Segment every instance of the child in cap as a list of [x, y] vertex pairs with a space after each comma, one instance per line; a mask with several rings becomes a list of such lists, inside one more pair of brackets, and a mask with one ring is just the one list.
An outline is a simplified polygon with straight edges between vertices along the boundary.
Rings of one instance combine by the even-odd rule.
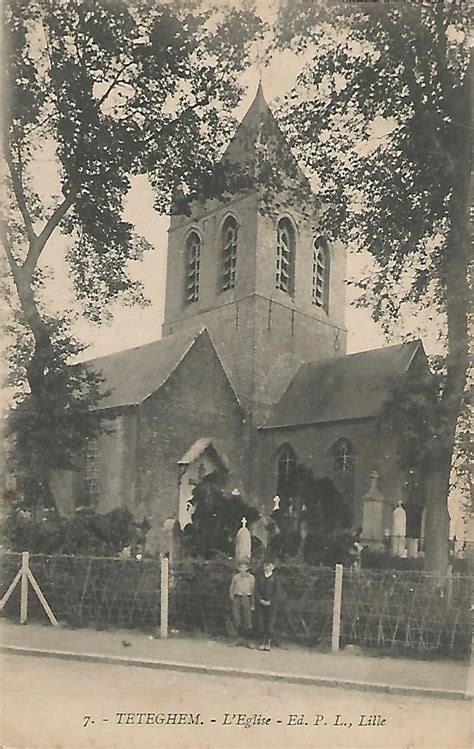
[[245, 561], [238, 564], [238, 571], [232, 578], [229, 592], [232, 606], [232, 612], [233, 620], [239, 639], [237, 643], [251, 645], [250, 640], [252, 628], [252, 613], [254, 610], [254, 600], [255, 578], [248, 570], [248, 565]]

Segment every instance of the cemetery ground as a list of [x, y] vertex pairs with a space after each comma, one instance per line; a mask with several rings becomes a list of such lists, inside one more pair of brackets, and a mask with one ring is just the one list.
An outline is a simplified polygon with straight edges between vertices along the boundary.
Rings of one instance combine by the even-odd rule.
[[[2, 699], [5, 714], [0, 741], [1, 746], [39, 749], [54, 746], [112, 748], [117, 747], [163, 747], [298, 746], [353, 749], [360, 747], [466, 749], [472, 745], [472, 730], [469, 667], [467, 663], [442, 660], [432, 661], [368, 656], [342, 650], [338, 655], [284, 644], [268, 653], [237, 647], [205, 637], [182, 637], [176, 634], [165, 640], [153, 639], [143, 632], [123, 630], [62, 629], [29, 622], [25, 627], [5, 620], [1, 623]], [[370, 716], [377, 716], [372, 726]]]

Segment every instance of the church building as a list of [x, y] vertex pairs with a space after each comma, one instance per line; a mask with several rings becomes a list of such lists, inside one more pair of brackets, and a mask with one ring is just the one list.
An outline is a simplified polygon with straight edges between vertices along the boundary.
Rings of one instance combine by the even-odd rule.
[[[146, 516], [156, 537], [165, 520], [178, 519], [183, 528], [190, 520], [189, 501], [193, 486], [206, 474], [219, 470], [229, 491], [235, 489], [260, 510], [271, 511], [274, 496], [284, 493], [297, 463], [308, 467], [316, 478], [330, 480], [350, 504], [354, 526], [362, 526], [365, 541], [378, 543], [390, 529], [393, 509], [401, 499], [408, 513], [408, 535], [419, 539], [421, 516], [408, 476], [398, 459], [398, 446], [403, 435], [387, 420], [384, 409], [395, 387], [403, 386], [410, 372], [426, 373], [429, 367], [420, 341], [346, 355], [345, 300], [346, 251], [342, 244], [329, 242], [319, 228], [320, 216], [311, 195], [309, 184], [299, 168], [260, 89], [224, 155], [223, 163], [234, 164], [250, 179], [240, 191], [193, 203], [190, 215], [173, 215], [169, 231], [165, 310], [161, 340], [90, 361], [88, 365], [104, 375], [106, 395], [98, 405], [108, 429], [86, 448], [80, 471], [56, 474], [53, 485], [59, 509], [70, 514], [85, 506], [105, 512], [125, 504], [141, 519]], [[288, 170], [287, 188], [282, 190], [270, 211], [257, 173], [270, 150]]]

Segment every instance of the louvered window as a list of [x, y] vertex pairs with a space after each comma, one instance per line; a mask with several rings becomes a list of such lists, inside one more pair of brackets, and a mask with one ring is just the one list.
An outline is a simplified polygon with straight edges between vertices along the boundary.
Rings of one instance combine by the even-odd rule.
[[293, 227], [290, 221], [283, 217], [278, 223], [277, 230], [277, 254], [276, 277], [276, 288], [279, 289], [292, 296], [294, 292], [294, 275], [295, 253], [295, 236]]
[[323, 237], [319, 237], [314, 240], [313, 247], [312, 284], [312, 303], [316, 306], [323, 309], [328, 310], [328, 295], [329, 273], [329, 260], [327, 242]]
[[192, 232], [188, 237], [186, 243], [186, 276], [185, 299], [188, 304], [198, 300], [199, 292], [200, 257], [201, 241], [199, 236], [196, 232]]
[[224, 224], [223, 231], [222, 262], [221, 287], [221, 292], [235, 287], [237, 255], [237, 243], [238, 227], [236, 219], [232, 216], [228, 216]]

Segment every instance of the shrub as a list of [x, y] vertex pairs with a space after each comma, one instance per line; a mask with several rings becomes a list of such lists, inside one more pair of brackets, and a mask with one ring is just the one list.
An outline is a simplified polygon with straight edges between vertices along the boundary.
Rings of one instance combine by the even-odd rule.
[[43, 554], [64, 554], [110, 556], [118, 555], [124, 547], [135, 548], [144, 543], [146, 530], [138, 524], [128, 508], [118, 508], [106, 514], [102, 514], [91, 511], [78, 513], [72, 518], [67, 518], [61, 515], [54, 509], [45, 508], [35, 513], [19, 504], [11, 508], [5, 520], [3, 536], [5, 546], [12, 551], [26, 551]]

